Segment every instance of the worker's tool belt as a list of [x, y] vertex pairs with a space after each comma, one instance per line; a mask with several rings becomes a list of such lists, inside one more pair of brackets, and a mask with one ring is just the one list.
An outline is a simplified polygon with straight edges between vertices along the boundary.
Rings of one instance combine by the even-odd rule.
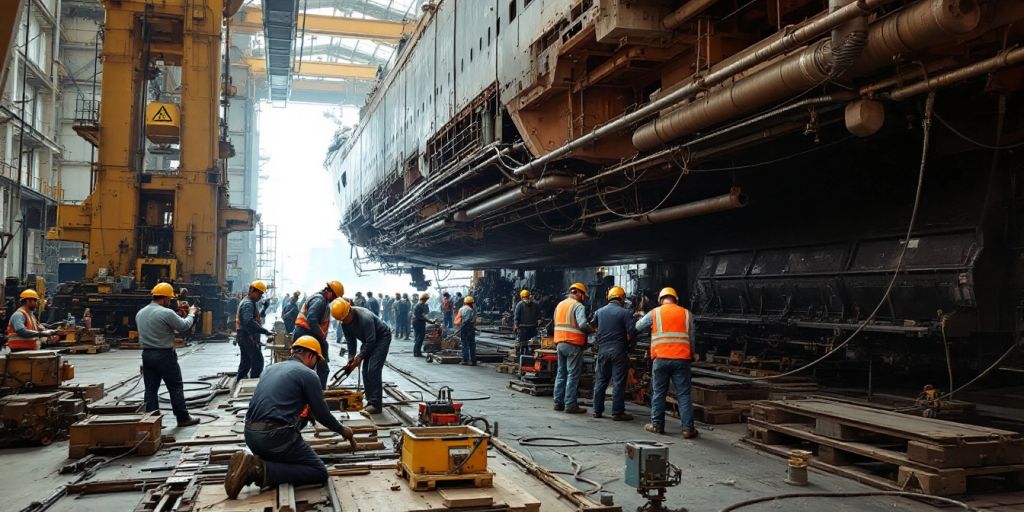
[[245, 427], [248, 430], [256, 432], [264, 432], [276, 430], [283, 428], [294, 428], [294, 425], [289, 423], [277, 420], [259, 420], [255, 421], [247, 421]]

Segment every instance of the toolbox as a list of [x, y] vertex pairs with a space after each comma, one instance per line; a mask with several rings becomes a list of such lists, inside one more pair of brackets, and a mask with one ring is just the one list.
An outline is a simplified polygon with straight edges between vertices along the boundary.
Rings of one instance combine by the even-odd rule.
[[401, 463], [409, 472], [421, 475], [430, 474], [464, 474], [487, 473], [487, 456], [489, 435], [474, 427], [466, 425], [457, 426], [427, 427], [408, 427], [402, 429]]

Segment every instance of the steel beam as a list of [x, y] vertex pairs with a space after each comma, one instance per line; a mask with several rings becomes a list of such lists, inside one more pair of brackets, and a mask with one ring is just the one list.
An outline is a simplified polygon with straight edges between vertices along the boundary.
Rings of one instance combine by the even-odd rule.
[[[371, 40], [384, 43], [396, 43], [404, 36], [411, 35], [415, 28], [415, 24], [410, 22], [377, 20], [338, 16], [316, 15], [299, 13], [297, 19], [296, 26], [299, 31], [304, 29], [306, 34], [311, 34]], [[239, 33], [254, 33], [263, 31], [263, 12], [257, 8], [249, 8], [241, 11], [234, 19], [231, 26], [232, 31]]]

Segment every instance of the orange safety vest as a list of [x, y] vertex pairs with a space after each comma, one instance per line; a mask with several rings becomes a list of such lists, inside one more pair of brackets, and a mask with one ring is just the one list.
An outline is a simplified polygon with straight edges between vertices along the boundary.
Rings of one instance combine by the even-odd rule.
[[[8, 345], [11, 350], [37, 350], [41, 347], [37, 338], [24, 338], [19, 336], [13, 328], [13, 322], [9, 322], [7, 327]], [[15, 314], [20, 313], [24, 315], [26, 319], [26, 328], [37, 332], [41, 330], [38, 322], [34, 315], [23, 308], [19, 308]]]
[[[244, 300], [252, 300], [247, 298], [240, 302], [236, 310], [235, 329], [236, 331], [240, 329], [241, 325], [240, 312], [240, 307], [244, 304]], [[258, 324], [262, 325], [262, 321], [260, 317], [258, 304], [254, 304], [254, 311], [255, 315], [254, 319]]]
[[651, 359], [669, 359], [692, 360], [689, 327], [689, 318], [690, 312], [685, 308], [676, 304], [664, 304], [652, 311], [651, 344]]
[[[310, 329], [309, 323], [307, 319], [307, 308], [309, 303], [308, 299], [304, 304], [295, 322], [296, 325], [309, 331]], [[319, 323], [321, 331], [326, 338], [330, 325], [330, 306], [328, 303], [324, 309], [323, 317]]]
[[587, 334], [578, 326], [574, 312], [576, 307], [582, 307], [582, 304], [572, 298], [566, 298], [557, 305], [554, 316], [555, 326], [554, 340], [556, 344], [564, 342], [579, 346], [585, 346], [587, 339]]

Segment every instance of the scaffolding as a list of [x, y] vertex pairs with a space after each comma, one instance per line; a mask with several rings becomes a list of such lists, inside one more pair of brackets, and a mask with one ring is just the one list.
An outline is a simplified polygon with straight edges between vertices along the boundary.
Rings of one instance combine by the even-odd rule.
[[255, 274], [257, 279], [262, 280], [267, 286], [271, 293], [276, 289], [275, 282], [277, 271], [276, 263], [277, 257], [277, 225], [270, 225], [260, 222], [258, 226], [257, 247], [256, 268]]

